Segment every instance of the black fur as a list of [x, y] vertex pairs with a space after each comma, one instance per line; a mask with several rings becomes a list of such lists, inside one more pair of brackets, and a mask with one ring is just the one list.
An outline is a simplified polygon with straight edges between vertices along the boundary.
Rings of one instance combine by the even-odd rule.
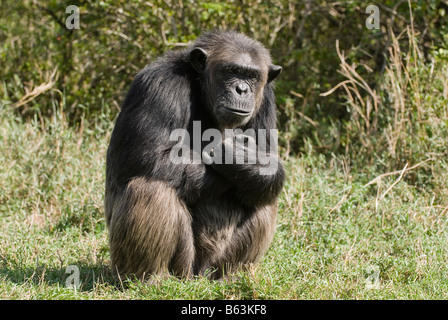
[[[266, 50], [258, 43], [242, 35], [230, 32], [214, 32], [203, 35], [188, 49], [169, 52], [143, 69], [133, 81], [115, 125], [107, 155], [106, 194], [106, 220], [111, 232], [111, 253], [113, 266], [122, 274], [142, 276], [141, 267], [142, 263], [137, 256], [120, 249], [138, 242], [131, 239], [144, 236], [146, 242], [151, 242], [154, 230], [165, 227], [160, 221], [151, 221], [152, 209], [148, 208], [142, 211], [152, 229], [148, 227], [143, 234], [132, 234], [124, 227], [110, 227], [130, 216], [134, 204], [130, 204], [119, 212], [117, 208], [118, 202], [129, 201], [121, 196], [127, 192], [131, 181], [141, 178], [149, 183], [157, 180], [176, 192], [178, 199], [187, 209], [186, 217], [192, 224], [177, 232], [178, 238], [169, 240], [177, 249], [168, 251], [171, 243], [160, 243], [157, 248], [161, 253], [170, 252], [171, 256], [166, 257], [171, 272], [181, 276], [204, 273], [209, 268], [218, 269], [214, 277], [222, 276], [222, 269], [229, 270], [244, 264], [256, 261], [265, 251], [271, 240], [275, 226], [276, 200], [284, 183], [284, 170], [279, 160], [276, 175], [258, 175], [257, 164], [245, 166], [192, 164], [173, 164], [169, 159], [171, 149], [177, 142], [168, 140], [172, 131], [180, 128], [187, 129], [192, 138], [193, 121], [200, 121], [202, 132], [209, 128], [222, 128], [204, 96], [204, 90], [212, 91], [218, 88], [204, 88], [204, 77], [190, 63], [190, 53], [194, 48], [201, 47], [207, 51], [216, 50], [228, 51], [227, 56], [241, 52], [256, 53], [267, 61], [271, 61]], [[256, 111], [246, 123], [239, 127], [243, 129], [276, 129], [276, 109], [272, 83], [265, 80], [262, 99]], [[176, 256], [186, 248], [195, 254], [184, 262], [191, 265], [181, 267], [183, 260]], [[149, 265], [144, 274], [165, 272]], [[151, 200], [152, 192], [147, 192], [148, 199], [138, 198], [143, 202]], [[173, 212], [164, 212], [164, 216], [169, 221]], [[260, 211], [266, 219], [256, 217]], [[206, 61], [210, 64], [220, 61]]]

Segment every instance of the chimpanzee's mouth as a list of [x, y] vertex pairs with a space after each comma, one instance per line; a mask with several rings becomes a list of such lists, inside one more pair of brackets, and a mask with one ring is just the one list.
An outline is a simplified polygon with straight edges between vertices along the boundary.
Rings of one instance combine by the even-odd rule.
[[226, 107], [226, 109], [227, 111], [237, 115], [239, 116], [246, 117], [251, 115], [252, 114], [252, 110], [235, 109]]

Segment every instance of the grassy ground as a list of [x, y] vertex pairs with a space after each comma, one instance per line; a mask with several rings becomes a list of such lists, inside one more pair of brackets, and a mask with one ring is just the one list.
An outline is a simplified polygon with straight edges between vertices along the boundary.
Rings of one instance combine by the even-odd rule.
[[[335, 157], [328, 161], [311, 153], [287, 160], [288, 180], [281, 196], [277, 231], [273, 244], [262, 262], [224, 281], [210, 281], [204, 278], [189, 280], [166, 279], [151, 285], [137, 282], [123, 283], [114, 281], [108, 269], [109, 257], [106, 229], [103, 214], [104, 170], [105, 154], [112, 126], [106, 117], [81, 125], [78, 131], [68, 126], [65, 118], [58, 113], [50, 120], [25, 121], [15, 118], [4, 105], [0, 110], [0, 235], [0, 298], [13, 299], [448, 299], [448, 231], [446, 227], [448, 211], [447, 162], [439, 160], [427, 162], [411, 170], [386, 176], [369, 185], [365, 184], [385, 172], [353, 171], [347, 159]], [[67, 288], [66, 283], [71, 274], [66, 272], [69, 265], [78, 266], [80, 273], [80, 286], [78, 290]]]

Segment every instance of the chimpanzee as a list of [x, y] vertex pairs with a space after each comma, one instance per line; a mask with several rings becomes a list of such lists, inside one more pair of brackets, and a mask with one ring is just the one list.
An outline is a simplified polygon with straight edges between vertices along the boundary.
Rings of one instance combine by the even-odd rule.
[[[181, 278], [205, 274], [215, 279], [244, 265], [258, 261], [267, 250], [273, 238], [276, 225], [277, 199], [283, 187], [285, 173], [276, 150], [272, 153], [272, 134], [276, 132], [276, 108], [272, 81], [280, 74], [282, 67], [272, 64], [268, 50], [260, 43], [240, 33], [229, 31], [212, 31], [202, 35], [188, 48], [168, 52], [139, 72], [133, 81], [115, 124], [107, 154], [106, 173], [105, 213], [109, 234], [112, 268], [121, 276], [148, 277], [153, 274], [172, 274]], [[195, 127], [200, 137], [211, 128], [222, 134], [222, 139], [215, 142], [214, 148], [205, 149], [206, 140], [187, 150], [200, 161], [172, 161], [173, 147], [180, 143], [171, 139], [173, 131], [181, 129], [190, 137], [190, 145]], [[261, 174], [261, 169], [266, 168], [254, 150], [262, 143], [269, 158], [270, 172]], [[238, 161], [212, 161], [220, 157], [233, 160], [239, 152], [255, 155], [255, 161], [249, 163]], [[260, 136], [247, 135], [248, 130], [266, 132], [265, 141], [260, 141]], [[241, 130], [229, 138], [224, 133], [229, 130]], [[235, 140], [248, 142], [239, 145]]]

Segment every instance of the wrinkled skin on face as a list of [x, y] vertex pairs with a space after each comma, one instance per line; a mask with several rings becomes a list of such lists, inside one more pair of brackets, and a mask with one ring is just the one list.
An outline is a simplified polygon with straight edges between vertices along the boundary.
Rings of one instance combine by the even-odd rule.
[[190, 56], [191, 64], [201, 76], [202, 93], [204, 102], [221, 129], [238, 127], [246, 124], [257, 111], [262, 102], [264, 87], [277, 77], [281, 71], [281, 67], [272, 64], [265, 51], [258, 43], [254, 42], [249, 45], [245, 43], [236, 48], [233, 43], [227, 47], [224, 42], [219, 51], [198, 46], [191, 51]]

